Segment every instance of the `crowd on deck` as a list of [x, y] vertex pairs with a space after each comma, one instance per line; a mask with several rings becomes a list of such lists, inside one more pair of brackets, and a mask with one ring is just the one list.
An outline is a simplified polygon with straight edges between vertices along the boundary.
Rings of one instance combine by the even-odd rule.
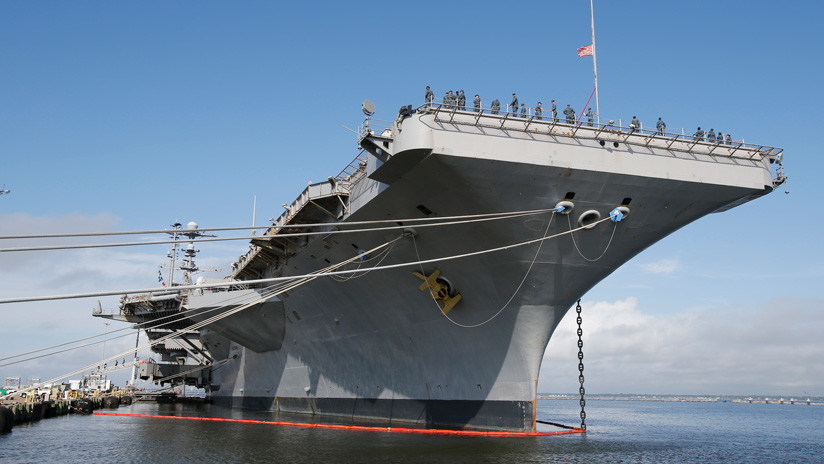
[[[492, 101], [489, 112], [494, 115], [503, 114], [508, 116], [526, 119], [531, 117], [537, 120], [543, 120], [543, 109], [542, 102], [538, 101], [535, 108], [527, 108], [524, 103], [519, 103], [517, 95], [513, 92], [512, 100], [501, 114], [501, 103], [497, 98]], [[441, 107], [445, 109], [464, 111], [468, 111], [466, 104], [466, 98], [464, 90], [448, 90], [442, 100]], [[712, 129], [706, 133], [699, 127], [693, 135], [693, 139], [699, 142], [707, 141], [713, 143], [732, 145], [732, 140], [730, 134], [717, 133]], [[575, 110], [568, 104], [563, 111], [565, 122], [569, 124], [577, 123]], [[482, 101], [478, 93], [474, 95], [472, 111], [479, 113], [483, 113]], [[425, 101], [427, 107], [433, 106], [435, 98], [434, 93], [429, 86], [426, 86]], [[655, 135], [665, 135], [666, 123], [659, 117], [656, 126]], [[631, 132], [642, 130], [641, 122], [634, 115], [629, 126]], [[556, 101], [551, 100], [551, 121], [559, 122]], [[586, 113], [588, 126], [593, 126], [596, 114], [590, 106]]]

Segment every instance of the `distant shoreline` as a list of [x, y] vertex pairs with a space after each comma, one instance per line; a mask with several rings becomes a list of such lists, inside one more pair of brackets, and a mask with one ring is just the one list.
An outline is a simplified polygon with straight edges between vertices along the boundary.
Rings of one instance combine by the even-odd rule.
[[[584, 397], [589, 401], [646, 401], [669, 402], [719, 402], [790, 405], [824, 405], [824, 397], [814, 396], [780, 396], [758, 395], [681, 395], [625, 394], [591, 394]], [[538, 393], [537, 398], [543, 400], [580, 400], [580, 395], [571, 393]]]

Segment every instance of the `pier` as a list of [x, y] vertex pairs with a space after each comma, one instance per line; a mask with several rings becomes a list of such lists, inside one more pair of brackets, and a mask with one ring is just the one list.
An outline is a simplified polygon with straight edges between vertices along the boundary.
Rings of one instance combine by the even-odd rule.
[[115, 409], [122, 405], [132, 404], [134, 400], [133, 395], [111, 395], [107, 396], [98, 396], [31, 402], [19, 399], [7, 400], [0, 403], [0, 433], [10, 433], [15, 425], [71, 414], [92, 414], [94, 410], [103, 408]]
[[174, 392], [162, 391], [135, 391], [119, 390], [110, 394], [82, 396], [75, 398], [52, 400], [44, 400], [26, 401], [31, 398], [17, 397], [12, 399], [0, 400], [0, 434], [10, 433], [15, 425], [71, 414], [89, 415], [100, 409], [116, 409], [122, 405], [130, 405], [134, 403], [202, 403], [208, 401], [204, 398], [197, 396], [185, 396]]

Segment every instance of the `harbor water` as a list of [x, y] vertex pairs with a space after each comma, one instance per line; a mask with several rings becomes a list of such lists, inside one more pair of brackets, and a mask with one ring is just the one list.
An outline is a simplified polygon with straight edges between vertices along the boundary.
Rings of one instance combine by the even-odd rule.
[[[507, 438], [437, 436], [397, 433], [331, 430], [244, 423], [214, 422], [118, 416], [65, 416], [17, 426], [12, 433], [0, 436], [0, 455], [4, 464], [52, 462], [70, 463], [129, 462], [154, 463], [183, 462], [211, 463], [298, 462], [355, 462], [544, 463], [648, 462], [655, 463], [711, 462], [784, 463], [824, 463], [824, 406], [708, 402], [602, 401], [587, 402], [587, 434]], [[135, 404], [105, 411], [121, 414], [152, 414], [309, 422], [309, 416], [289, 416], [234, 410], [206, 404]], [[538, 400], [538, 419], [577, 425], [579, 408], [576, 400]], [[546, 425], [543, 431], [558, 430]]]

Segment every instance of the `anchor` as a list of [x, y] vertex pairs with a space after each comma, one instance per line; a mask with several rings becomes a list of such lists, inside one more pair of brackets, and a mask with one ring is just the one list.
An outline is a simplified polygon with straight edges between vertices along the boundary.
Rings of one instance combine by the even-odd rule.
[[453, 296], [449, 295], [450, 291], [450, 287], [447, 281], [440, 277], [440, 270], [436, 269], [431, 275], [427, 276], [417, 272], [412, 273], [424, 282], [419, 288], [422, 292], [428, 288], [433, 298], [441, 309], [442, 314], [446, 315], [461, 299], [462, 295], [459, 293]]

